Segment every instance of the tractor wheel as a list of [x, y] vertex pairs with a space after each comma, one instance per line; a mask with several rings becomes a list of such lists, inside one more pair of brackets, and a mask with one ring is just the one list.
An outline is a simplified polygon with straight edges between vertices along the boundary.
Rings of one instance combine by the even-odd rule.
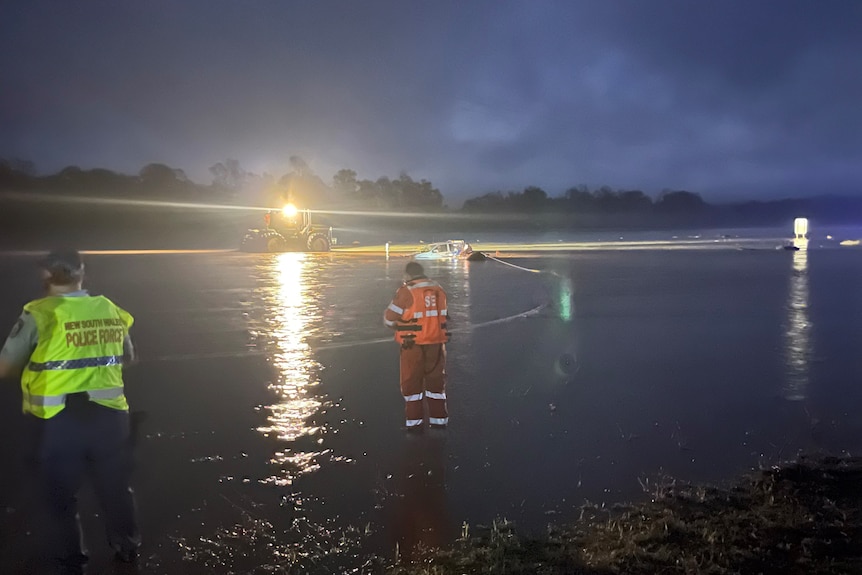
[[262, 236], [258, 230], [250, 230], [243, 238], [240, 245], [240, 250], [244, 252], [261, 252], [266, 251], [266, 238]]
[[309, 252], [326, 252], [330, 251], [330, 243], [328, 238], [323, 234], [314, 234], [308, 237], [307, 246]]
[[279, 235], [273, 235], [267, 239], [266, 246], [268, 252], [284, 252], [287, 246], [285, 239]]

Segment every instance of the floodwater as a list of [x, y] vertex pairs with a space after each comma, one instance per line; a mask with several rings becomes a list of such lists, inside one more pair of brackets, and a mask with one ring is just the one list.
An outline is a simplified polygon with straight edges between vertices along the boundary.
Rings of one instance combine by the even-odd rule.
[[[403, 402], [398, 389], [398, 351], [380, 317], [397, 287], [405, 260], [335, 255], [238, 253], [93, 255], [88, 258], [88, 287], [115, 300], [137, 317], [133, 332], [142, 362], [127, 371], [127, 392], [138, 422], [135, 483], [144, 542], [140, 573], [337, 573], [370, 570], [369, 557], [409, 556], [418, 544], [444, 544], [498, 518], [513, 520], [524, 530], [541, 531], [547, 523], [575, 519], [585, 501], [609, 504], [647, 497], [663, 474], [685, 480], [719, 482], [806, 451], [858, 452], [862, 445], [862, 250], [836, 247], [794, 252], [775, 250], [600, 251], [510, 260], [536, 274], [492, 261], [428, 263], [425, 269], [447, 289], [453, 334], [448, 353], [450, 429], [413, 438], [402, 433]], [[27, 477], [22, 464], [17, 389], [10, 381], [2, 389], [0, 505], [0, 572], [27, 573], [34, 554]], [[3, 257], [2, 319], [11, 326], [21, 306], [39, 286], [27, 257]], [[80, 507], [95, 573], [110, 572], [92, 494], [85, 490]]]

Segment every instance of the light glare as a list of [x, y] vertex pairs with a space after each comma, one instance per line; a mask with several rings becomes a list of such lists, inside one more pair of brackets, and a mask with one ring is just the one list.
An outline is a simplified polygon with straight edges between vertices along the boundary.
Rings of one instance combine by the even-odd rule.
[[809, 223], [807, 218], [796, 218], [794, 222], [794, 230], [796, 238], [806, 238], [808, 233], [808, 229]]

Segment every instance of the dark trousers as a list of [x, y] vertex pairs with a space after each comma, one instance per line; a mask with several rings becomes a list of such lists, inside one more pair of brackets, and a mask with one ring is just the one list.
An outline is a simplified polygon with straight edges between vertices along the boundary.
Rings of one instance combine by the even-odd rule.
[[75, 398], [67, 401], [67, 407], [55, 417], [45, 420], [30, 418], [36, 433], [35, 456], [46, 515], [45, 538], [46, 554], [65, 572], [78, 573], [87, 559], [83, 544], [77, 508], [77, 494], [81, 487], [85, 474], [90, 476], [104, 517], [108, 543], [116, 552], [124, 553], [135, 552], [140, 544], [133, 493], [129, 485], [132, 468], [129, 413]]

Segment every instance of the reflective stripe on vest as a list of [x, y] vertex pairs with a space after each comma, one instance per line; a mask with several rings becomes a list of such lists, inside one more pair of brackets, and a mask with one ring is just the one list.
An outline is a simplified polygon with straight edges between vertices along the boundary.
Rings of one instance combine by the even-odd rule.
[[[30, 405], [38, 407], [56, 407], [65, 405], [67, 394], [60, 394], [62, 395], [48, 396], [28, 395], [27, 399]], [[124, 388], [108, 388], [110, 389], [92, 390], [86, 392], [90, 400], [105, 400], [116, 399], [124, 395]]]
[[395, 338], [400, 344], [409, 339], [420, 345], [443, 343], [449, 340], [445, 322], [447, 311], [446, 293], [436, 282], [425, 278], [406, 283], [412, 297], [412, 302], [402, 315], [402, 319], [397, 324]]
[[103, 357], [86, 358], [69, 360], [53, 361], [38, 363], [31, 362], [28, 367], [30, 371], [38, 372], [45, 371], [63, 370], [78, 369], [90, 367], [117, 366], [122, 365], [122, 356], [107, 356]]
[[[424, 313], [424, 317], [430, 317], [447, 316], [447, 310], [439, 310], [430, 310]], [[423, 316], [423, 312], [415, 312], [413, 316], [415, 320], [416, 319], [421, 319]]]
[[128, 313], [103, 296], [51, 296], [28, 303], [25, 307], [37, 325], [38, 343], [21, 375], [23, 411], [43, 419], [50, 419], [65, 409], [69, 395], [86, 393], [89, 400], [105, 407], [123, 411], [129, 410], [124, 391], [122, 372], [123, 343], [134, 320]]

